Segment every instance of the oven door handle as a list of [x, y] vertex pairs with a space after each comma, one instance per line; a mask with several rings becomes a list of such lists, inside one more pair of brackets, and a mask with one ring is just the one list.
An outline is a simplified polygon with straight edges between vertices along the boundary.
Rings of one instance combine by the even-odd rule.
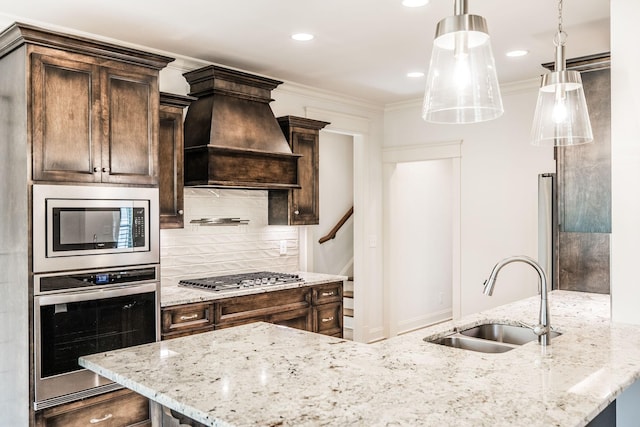
[[68, 303], [96, 300], [125, 296], [157, 291], [157, 282], [126, 286], [120, 286], [116, 288], [104, 288], [73, 292], [68, 292], [45, 295], [40, 295], [33, 297], [36, 304], [40, 306]]

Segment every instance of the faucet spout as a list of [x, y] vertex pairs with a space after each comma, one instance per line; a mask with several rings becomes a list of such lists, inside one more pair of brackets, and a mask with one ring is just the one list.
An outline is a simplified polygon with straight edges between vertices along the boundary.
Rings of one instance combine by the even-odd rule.
[[551, 328], [550, 321], [550, 315], [548, 301], [547, 280], [545, 272], [539, 264], [532, 258], [525, 256], [512, 256], [499, 261], [492, 270], [489, 277], [484, 283], [484, 288], [483, 293], [488, 296], [492, 295], [497, 276], [501, 269], [507, 265], [514, 262], [522, 262], [530, 266], [535, 269], [539, 276], [539, 281], [541, 301], [540, 307], [539, 324], [533, 328], [534, 332], [538, 335], [538, 340], [541, 345], [545, 346], [550, 344], [550, 332]]

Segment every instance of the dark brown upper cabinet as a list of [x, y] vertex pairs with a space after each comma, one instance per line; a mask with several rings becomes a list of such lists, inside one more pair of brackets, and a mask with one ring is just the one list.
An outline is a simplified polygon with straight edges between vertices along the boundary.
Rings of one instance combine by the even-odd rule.
[[17, 84], [26, 77], [27, 134], [31, 147], [32, 179], [38, 181], [57, 181], [61, 182], [157, 185], [159, 106], [158, 74], [173, 59], [111, 44], [51, 31], [24, 24], [14, 24], [0, 34], [0, 59], [22, 56], [24, 65], [11, 76]]
[[289, 190], [269, 190], [268, 211], [268, 224], [273, 225], [311, 225], [319, 223], [319, 131], [330, 123], [326, 122], [293, 116], [285, 116], [277, 119], [280, 126], [290, 146], [293, 153], [301, 155], [298, 161], [298, 182], [301, 188]]
[[183, 110], [197, 98], [160, 92], [159, 131], [159, 153], [158, 174], [160, 218], [160, 228], [184, 228], [184, 197], [183, 148], [184, 144], [183, 137]]
[[34, 180], [81, 182], [96, 182], [152, 185], [157, 183], [157, 171], [158, 83], [157, 72], [138, 66], [114, 63], [107, 66], [100, 64], [98, 60], [89, 56], [64, 55], [54, 51], [46, 55], [33, 53], [31, 57], [34, 131], [33, 135], [34, 153]]

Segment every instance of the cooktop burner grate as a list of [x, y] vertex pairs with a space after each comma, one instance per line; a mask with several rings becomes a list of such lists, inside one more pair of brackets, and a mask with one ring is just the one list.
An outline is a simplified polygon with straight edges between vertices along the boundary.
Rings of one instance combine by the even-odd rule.
[[269, 272], [257, 272], [253, 273], [247, 273], [192, 279], [180, 280], [179, 285], [189, 287], [214, 291], [220, 291], [240, 289], [282, 284], [289, 283], [301, 283], [305, 281], [300, 276], [296, 274]]

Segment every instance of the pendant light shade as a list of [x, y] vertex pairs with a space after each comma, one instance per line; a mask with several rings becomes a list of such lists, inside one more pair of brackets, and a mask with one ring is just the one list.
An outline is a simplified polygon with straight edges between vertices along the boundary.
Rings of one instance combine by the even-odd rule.
[[554, 71], [542, 76], [531, 134], [531, 141], [533, 145], [548, 146], [569, 146], [592, 142], [593, 138], [592, 130], [582, 83], [579, 72], [566, 69], [565, 47], [566, 35], [562, 29], [562, 0], [558, 3], [559, 19], [558, 31], [554, 39], [555, 49], [555, 67]]
[[566, 71], [552, 72], [543, 76], [537, 102], [532, 131], [532, 144], [544, 146], [566, 146], [582, 144], [593, 141], [593, 136], [580, 74], [576, 71]]
[[422, 116], [427, 122], [456, 124], [481, 122], [494, 119], [502, 115], [503, 107], [490, 40], [485, 19], [480, 16], [467, 14], [467, 0], [455, 0], [455, 15], [447, 17], [438, 23], [434, 40], [425, 93]]

